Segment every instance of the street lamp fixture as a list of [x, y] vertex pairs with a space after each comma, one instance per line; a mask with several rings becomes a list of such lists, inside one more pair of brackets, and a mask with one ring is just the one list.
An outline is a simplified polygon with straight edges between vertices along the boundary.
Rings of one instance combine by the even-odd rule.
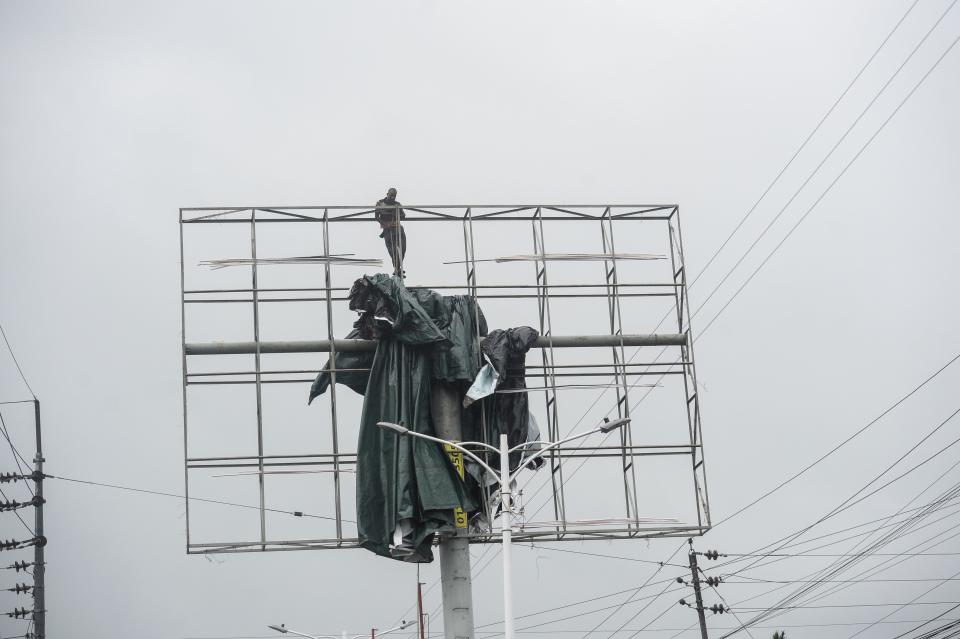
[[[345, 639], [347, 636], [345, 631], [340, 638], [333, 635], [311, 635], [286, 628], [284, 624], [278, 625], [267, 625], [268, 628], [283, 634], [290, 633], [308, 639]], [[417, 622], [403, 620], [399, 626], [377, 633], [375, 629], [371, 629], [371, 636], [380, 635], [385, 635], [397, 631], [407, 629]], [[369, 636], [365, 633], [357, 635], [353, 635], [350, 639], [362, 639]]]
[[632, 420], [628, 417], [624, 417], [612, 420], [605, 417], [603, 422], [599, 427], [600, 433], [608, 433], [625, 425]]
[[[508, 444], [507, 433], [501, 432], [498, 448], [483, 442], [455, 442], [416, 432], [401, 425], [389, 422], [378, 422], [377, 426], [385, 430], [394, 432], [401, 436], [411, 436], [451, 446], [478, 463], [487, 473], [496, 478], [500, 485], [502, 510], [500, 523], [503, 561], [504, 635], [505, 639], [514, 639], [514, 624], [512, 586], [512, 499], [513, 495], [511, 488], [513, 481], [526, 464], [567, 443], [597, 433], [607, 434], [630, 423], [629, 416], [611, 420], [607, 418], [596, 428], [567, 437], [557, 442], [541, 441], [525, 442], [511, 448]], [[499, 473], [465, 446], [482, 447], [500, 455]], [[529, 447], [539, 447], [536, 453], [526, 458], [513, 474], [509, 471], [509, 454]]]

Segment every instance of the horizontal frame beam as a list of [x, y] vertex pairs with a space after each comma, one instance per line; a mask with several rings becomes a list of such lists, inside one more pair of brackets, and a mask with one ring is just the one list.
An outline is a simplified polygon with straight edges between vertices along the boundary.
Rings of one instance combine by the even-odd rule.
[[[686, 537], [705, 534], [710, 526], [680, 525], [670, 526], [643, 526], [627, 531], [619, 529], [608, 529], [570, 528], [559, 534], [555, 527], [536, 531], [529, 530], [515, 531], [513, 535], [514, 541], [531, 541], [536, 540], [559, 541], [581, 541], [589, 539], [626, 539], [672, 537]], [[333, 539], [324, 539], [293, 541], [267, 541], [265, 549], [262, 542], [193, 543], [188, 545], [188, 554], [213, 554], [218, 553], [342, 549], [360, 548], [357, 538], [345, 538], [341, 540]], [[470, 543], [501, 543], [499, 536], [487, 534], [468, 534]]]
[[[220, 342], [188, 343], [184, 344], [185, 355], [220, 355], [249, 354], [331, 352], [331, 343], [337, 352], [371, 352], [376, 350], [377, 341], [358, 339], [338, 339], [336, 340], [284, 341], [264, 341], [258, 342]], [[631, 335], [616, 336], [612, 335], [586, 335], [539, 337], [534, 343], [534, 348], [579, 348], [627, 346], [683, 346], [687, 344], [687, 335], [678, 333]]]

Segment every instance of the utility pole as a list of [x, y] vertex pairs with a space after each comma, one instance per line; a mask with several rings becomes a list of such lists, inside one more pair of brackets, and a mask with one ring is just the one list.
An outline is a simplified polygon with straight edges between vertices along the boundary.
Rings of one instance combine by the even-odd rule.
[[700, 582], [699, 572], [696, 555], [692, 545], [694, 540], [690, 539], [689, 562], [695, 595], [696, 606], [701, 632], [702, 639], [708, 639], [707, 629]]
[[[458, 509], [455, 513], [456, 533], [441, 537], [439, 548], [445, 639], [474, 639], [474, 623], [472, 605], [471, 563], [470, 558], [466, 514]], [[431, 408], [438, 437], [455, 442], [462, 442], [461, 403], [459, 394], [447, 384], [436, 382], [431, 385]], [[459, 473], [463, 476], [463, 454], [452, 447], [445, 447]]]
[[45, 568], [44, 549], [46, 542], [43, 524], [43, 465], [44, 459], [42, 453], [40, 408], [39, 400], [34, 399], [35, 415], [35, 427], [36, 449], [34, 475], [36, 501], [35, 512], [35, 534], [37, 541], [34, 547], [34, 565], [33, 569], [34, 585], [34, 633], [35, 639], [45, 639], [45, 589], [44, 578]]
[[33, 473], [23, 475], [23, 469], [18, 473], [0, 473], [0, 483], [16, 481], [34, 481], [33, 497], [29, 501], [21, 503], [16, 500], [0, 501], [0, 512], [8, 510], [12, 511], [31, 506], [35, 513], [34, 538], [24, 540], [0, 540], [0, 551], [24, 549], [30, 546], [34, 546], [34, 562], [16, 561], [8, 568], [14, 568], [18, 574], [22, 569], [26, 573], [31, 566], [34, 584], [21, 583], [15, 584], [13, 588], [5, 589], [18, 594], [32, 594], [34, 603], [31, 611], [22, 606], [5, 615], [17, 619], [33, 618], [34, 630], [24, 635], [28, 639], [45, 639], [45, 608], [44, 571], [45, 567], [44, 550], [46, 539], [43, 533], [43, 462], [39, 400], [33, 399], [34, 406], [36, 449]]

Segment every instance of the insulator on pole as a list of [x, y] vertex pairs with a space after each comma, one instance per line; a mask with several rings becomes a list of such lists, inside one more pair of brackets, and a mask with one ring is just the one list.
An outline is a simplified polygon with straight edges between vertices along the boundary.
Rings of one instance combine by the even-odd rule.
[[6, 613], [6, 617], [7, 616], [11, 618], [18, 619], [22, 618], [25, 619], [34, 612], [21, 607], [20, 609], [16, 608], [11, 612]]
[[714, 587], [719, 586], [722, 581], [722, 577], [707, 577], [706, 582], [709, 586]]
[[730, 609], [726, 607], [722, 604], [713, 604], [709, 609], [715, 614], [722, 614], [729, 611]]
[[15, 592], [15, 594], [26, 593], [32, 590], [33, 586], [25, 583], [20, 584], [15, 584], [14, 588], [5, 589], [10, 592]]
[[20, 549], [32, 546], [45, 546], [47, 541], [45, 536], [40, 536], [27, 540], [14, 540], [9, 539], [0, 541], [0, 551], [5, 550], [13, 550]]

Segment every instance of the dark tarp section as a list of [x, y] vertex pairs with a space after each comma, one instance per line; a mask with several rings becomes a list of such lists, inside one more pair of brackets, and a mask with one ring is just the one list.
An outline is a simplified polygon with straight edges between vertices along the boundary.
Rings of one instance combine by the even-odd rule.
[[[362, 313], [351, 336], [378, 340], [376, 353], [338, 353], [336, 358], [337, 368], [370, 368], [369, 373], [337, 374], [337, 381], [359, 392], [361, 375], [366, 377], [364, 406], [360, 426], [356, 469], [358, 530], [361, 546], [383, 556], [415, 562], [431, 562], [433, 535], [439, 530], [453, 527], [453, 508], [473, 511], [477, 506], [440, 445], [413, 437], [403, 437], [375, 426], [380, 421], [399, 423], [419, 433], [436, 435], [430, 409], [430, 390], [432, 380], [469, 384], [479, 369], [479, 333], [486, 334], [486, 324], [471, 298], [463, 296], [443, 296], [426, 289], [406, 289], [399, 278], [378, 274], [357, 280], [350, 293], [350, 308]], [[327, 389], [330, 381], [329, 362], [311, 387], [310, 400]], [[397, 527], [402, 526], [403, 544], [394, 544]]]
[[[308, 404], [327, 390], [331, 382], [331, 376], [329, 370], [335, 359], [337, 372], [337, 383], [345, 385], [357, 393], [362, 395], [365, 393], [369, 377], [369, 371], [374, 359], [375, 352], [349, 352], [347, 353], [337, 353], [335, 358], [331, 357], [317, 376], [311, 387], [308, 400]], [[355, 328], [345, 337], [349, 339], [361, 339], [361, 331]]]
[[[529, 422], [529, 403], [525, 378], [526, 370], [526, 354], [539, 336], [538, 331], [530, 327], [519, 327], [504, 330], [498, 329], [490, 332], [481, 342], [480, 346], [485, 357], [496, 370], [499, 376], [498, 391], [515, 390], [520, 392], [508, 393], [496, 393], [484, 400], [488, 405], [488, 419], [494, 426], [492, 436], [498, 439], [501, 428], [507, 431], [510, 448], [527, 441]], [[525, 451], [516, 451], [510, 455], [510, 468], [515, 470], [521, 461]], [[537, 467], [544, 462], [541, 457], [532, 463]], [[499, 441], [490, 441], [490, 445], [498, 445]]]
[[[479, 336], [487, 335], [487, 324], [482, 311], [470, 296], [443, 296], [430, 289], [412, 288], [406, 290], [439, 333], [441, 340], [436, 340], [436, 334], [422, 329], [424, 318], [418, 314], [409, 320], [409, 326], [393, 326], [392, 333], [401, 341], [410, 340], [410, 335], [417, 334], [434, 344], [431, 354], [431, 378], [440, 381], [469, 384], [476, 375], [480, 359]], [[405, 312], [393, 300], [395, 287], [389, 283], [395, 279], [383, 274], [358, 279], [349, 293], [350, 309], [363, 313], [347, 336], [348, 339], [379, 339], [385, 331], [390, 332], [389, 323], [396, 323], [397, 314]], [[369, 370], [374, 360], [374, 352], [337, 353], [335, 359], [337, 371], [337, 381], [362, 395], [366, 392]], [[335, 358], [330, 358], [311, 386], [308, 403], [326, 391], [331, 381], [329, 370]]]

